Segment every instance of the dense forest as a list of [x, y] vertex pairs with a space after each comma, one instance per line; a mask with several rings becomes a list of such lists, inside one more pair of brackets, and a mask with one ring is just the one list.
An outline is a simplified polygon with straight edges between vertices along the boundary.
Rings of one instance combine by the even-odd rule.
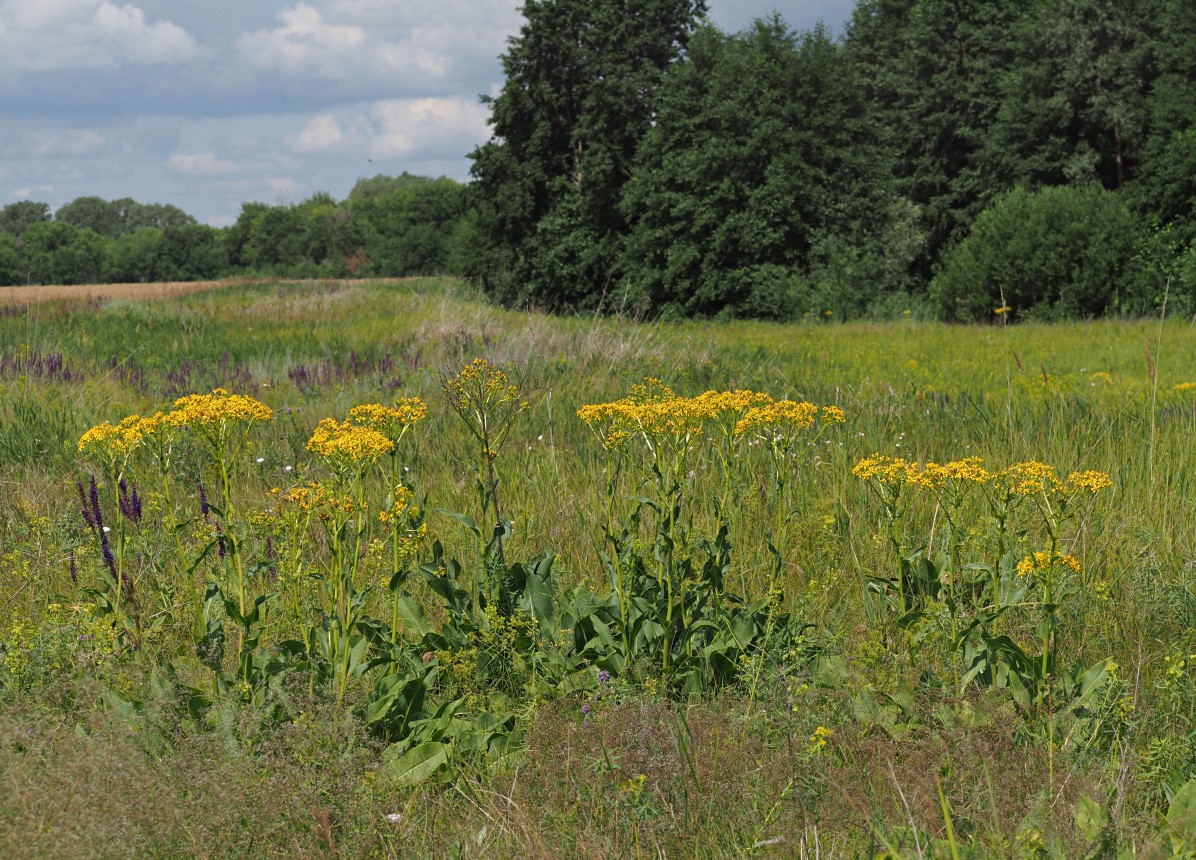
[[0, 211], [0, 284], [193, 279], [248, 272], [294, 276], [457, 273], [473, 278], [499, 303], [557, 310], [764, 318], [934, 316], [952, 320], [1078, 317], [1196, 311], [1196, 10], [1191, 0], [860, 0], [841, 38], [821, 28], [795, 33], [776, 15], [729, 35], [707, 21], [704, 0], [528, 0], [524, 25], [502, 58], [506, 81], [490, 107], [492, 138], [473, 152], [471, 183], [409, 176], [361, 180], [343, 203], [324, 193], [289, 207], [247, 203], [234, 226], [205, 228], [175, 208], [82, 197], [51, 215], [47, 205], [21, 201]]

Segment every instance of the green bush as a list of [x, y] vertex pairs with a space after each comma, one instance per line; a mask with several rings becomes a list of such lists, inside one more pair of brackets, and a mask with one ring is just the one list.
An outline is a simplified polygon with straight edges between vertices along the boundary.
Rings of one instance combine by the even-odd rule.
[[969, 235], [947, 252], [929, 290], [945, 319], [966, 321], [991, 318], [995, 310], [1007, 306], [1010, 314], [1054, 319], [1099, 316], [1120, 305], [1122, 295], [1137, 295], [1144, 274], [1137, 257], [1146, 235], [1119, 195], [1096, 186], [1061, 186], [1030, 192], [1019, 188], [1001, 198], [979, 216]]

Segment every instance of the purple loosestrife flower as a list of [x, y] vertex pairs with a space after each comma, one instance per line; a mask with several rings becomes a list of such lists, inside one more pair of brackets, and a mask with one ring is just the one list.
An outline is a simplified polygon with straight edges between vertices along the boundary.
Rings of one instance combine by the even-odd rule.
[[209, 505], [205, 490], [204, 484], [201, 480], [198, 486], [199, 490], [200, 510], [205, 522], [209, 522]]
[[103, 559], [115, 583], [120, 586], [120, 577], [117, 571], [114, 557], [106, 533], [101, 530], [101, 550]]
[[[69, 556], [69, 568], [72, 584], [78, 585], [76, 560], [73, 551]], [[80, 488], [81, 490], [81, 483]]]
[[120, 511], [127, 520], [135, 525], [141, 521], [141, 505], [136, 493], [136, 486], [135, 482], [131, 493], [123, 476], [119, 482], [119, 489], [118, 498]]
[[218, 556], [223, 559], [227, 554], [226, 540], [219, 523], [216, 524], [217, 536], [217, 544]]
[[89, 490], [89, 498], [91, 509], [91, 515], [92, 521], [96, 530], [103, 531], [103, 519], [99, 501], [98, 488], [94, 477], [92, 475]]
[[81, 480], [77, 485], [81, 508], [82, 515], [86, 524], [93, 533], [96, 531], [96, 525], [92, 516], [90, 504], [87, 497], [87, 493], [84, 488]]

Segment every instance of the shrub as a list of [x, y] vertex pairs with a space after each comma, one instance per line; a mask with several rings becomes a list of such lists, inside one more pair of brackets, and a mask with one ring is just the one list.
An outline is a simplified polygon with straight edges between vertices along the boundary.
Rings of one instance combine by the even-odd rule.
[[993, 206], [980, 215], [968, 236], [947, 252], [931, 287], [931, 296], [946, 319], [966, 321], [991, 317], [995, 309], [1008, 305], [1012, 314], [1051, 318], [1071, 318], [1101, 315], [1117, 304], [1120, 291], [1134, 292], [1142, 276], [1135, 258], [1145, 235], [1120, 196], [1096, 186], [1046, 188], [1033, 192], [1018, 188], [996, 201]]

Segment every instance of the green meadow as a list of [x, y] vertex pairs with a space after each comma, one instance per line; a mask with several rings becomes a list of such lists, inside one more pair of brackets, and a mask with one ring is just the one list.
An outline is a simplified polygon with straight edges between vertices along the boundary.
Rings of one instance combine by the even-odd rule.
[[[1196, 857], [1196, 440], [1196, 330], [1189, 320], [952, 326], [907, 317], [888, 323], [653, 322], [501, 311], [455, 280], [244, 284], [157, 302], [98, 300], [0, 307], [0, 857], [743, 857]], [[370, 424], [354, 406], [407, 407], [427, 406]]]

